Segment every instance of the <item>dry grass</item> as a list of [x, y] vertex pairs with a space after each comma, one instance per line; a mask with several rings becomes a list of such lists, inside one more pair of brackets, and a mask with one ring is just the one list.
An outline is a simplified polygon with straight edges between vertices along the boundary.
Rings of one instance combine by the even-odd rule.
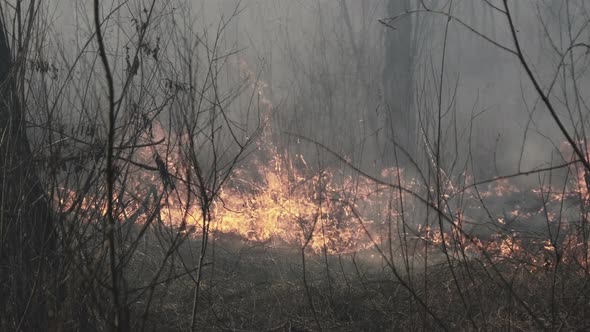
[[[515, 262], [497, 262], [494, 266], [475, 260], [464, 263], [454, 263], [451, 269], [447, 263], [434, 263], [426, 268], [416, 268], [409, 276], [402, 276], [404, 283], [412, 287], [412, 293], [393, 275], [388, 267], [370, 251], [353, 255], [325, 258], [320, 255], [306, 254], [307, 293], [302, 276], [302, 263], [300, 251], [294, 248], [248, 243], [232, 235], [223, 235], [215, 240], [204, 271], [203, 295], [200, 299], [197, 326], [199, 330], [224, 331], [315, 331], [320, 329], [330, 331], [443, 330], [417, 300], [417, 295], [448, 330], [459, 331], [489, 330], [538, 331], [540, 322], [549, 330], [572, 331], [586, 329], [589, 322], [587, 315], [590, 294], [587, 276], [576, 266], [542, 269], [531, 272]], [[199, 243], [195, 240], [189, 240], [180, 247], [176, 258], [168, 263], [167, 271], [155, 288], [153, 298], [144, 328], [148, 330], [165, 331], [187, 330], [190, 322], [194, 283], [185, 270], [191, 269]], [[150, 274], [148, 270], [159, 267], [157, 247], [147, 245], [141, 249], [127, 271], [130, 288], [150, 284], [142, 276]], [[141, 329], [146, 305], [146, 295], [131, 304], [134, 329]], [[307, 297], [308, 291], [313, 301], [313, 310]]]

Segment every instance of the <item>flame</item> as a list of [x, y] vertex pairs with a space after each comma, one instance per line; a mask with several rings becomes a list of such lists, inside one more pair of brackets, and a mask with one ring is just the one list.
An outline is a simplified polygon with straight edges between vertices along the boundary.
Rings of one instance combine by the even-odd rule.
[[[282, 151], [272, 143], [272, 133], [266, 130], [257, 144], [256, 153], [233, 171], [210, 207], [211, 226], [205, 228], [202, 204], [192, 182], [187, 181], [189, 169], [179, 143], [171, 144], [169, 135], [160, 123], [154, 123], [141, 139], [147, 143], [145, 147], [138, 148], [129, 167], [127, 181], [120, 184], [115, 198], [119, 220], [144, 223], [155, 220], [186, 234], [195, 235], [207, 232], [214, 234], [234, 233], [250, 241], [269, 243], [273, 245], [295, 245], [317, 253], [340, 254], [351, 253], [400, 240], [398, 237], [389, 235], [393, 224], [399, 234], [408, 235], [433, 251], [445, 246], [447, 252], [461, 250], [472, 255], [485, 255], [494, 261], [516, 261], [526, 265], [529, 270], [549, 267], [560, 262], [574, 262], [584, 267], [590, 252], [583, 232], [575, 229], [575, 217], [561, 213], [558, 207], [566, 199], [581, 199], [584, 211], [589, 199], [587, 180], [590, 178], [584, 171], [576, 170], [576, 178], [563, 190], [544, 187], [527, 190], [518, 187], [508, 179], [500, 179], [489, 184], [477, 193], [467, 189], [454, 210], [449, 203], [443, 210], [452, 216], [452, 224], [442, 230], [429, 220], [418, 222], [410, 218], [426, 208], [423, 203], [417, 203], [409, 194], [360, 176], [347, 174], [343, 168], [312, 169], [302, 155]], [[534, 210], [524, 210], [519, 202], [503, 212], [490, 217], [498, 226], [493, 234], [485, 236], [467, 233], [466, 226], [485, 222], [469, 216], [476, 210], [481, 210], [481, 199], [502, 200], [517, 195], [544, 198], [543, 206]], [[104, 215], [106, 207], [104, 195], [80, 192], [64, 186], [57, 193], [56, 202], [61, 211], [73, 210], [94, 211]], [[507, 229], [514, 220], [537, 222], [540, 217], [549, 225], [560, 227], [564, 236], [550, 240], [540, 237], [531, 240], [522, 234]], [[399, 168], [387, 168], [380, 171], [382, 178], [398, 179], [406, 189], [424, 193], [435, 193]], [[274, 107], [265, 92], [269, 84], [257, 79], [250, 87], [258, 94], [260, 104], [270, 113]], [[449, 192], [441, 194], [444, 201], [453, 199], [460, 190], [448, 179]], [[237, 61], [244, 78], [256, 77], [244, 61]], [[574, 216], [587, 220], [587, 213]], [[473, 180], [472, 176], [464, 173], [464, 178]]]
[[[409, 195], [403, 194], [405, 220], [399, 205], [401, 192], [362, 177], [347, 175], [344, 169], [330, 168], [313, 170], [301, 154], [290, 155], [288, 151], [279, 152], [278, 148], [267, 141], [270, 135], [266, 134], [258, 144], [256, 154], [236, 169], [222, 188], [211, 209], [212, 223], [208, 230], [203, 227], [203, 211], [198, 199], [187, 200], [190, 187], [181, 180], [186, 178], [186, 171], [179, 148], [169, 148], [167, 134], [161, 125], [155, 124], [149, 139], [163, 143], [138, 149], [134, 164], [150, 167], [130, 166], [127, 187], [118, 189], [126, 199], [116, 199], [119, 207], [119, 221], [133, 216], [135, 223], [146, 223], [150, 215], [147, 205], [157, 205], [157, 221], [194, 236], [210, 230], [214, 235], [233, 233], [253, 242], [264, 242], [274, 246], [293, 245], [318, 253], [345, 254], [383, 245], [399, 238], [387, 239], [387, 226], [408, 222], [406, 233], [433, 250], [440, 250], [443, 244], [449, 252], [460, 249], [472, 255], [486, 254], [494, 261], [510, 261], [522, 263], [531, 271], [552, 266], [558, 262], [574, 262], [584, 267], [590, 252], [584, 235], [571, 226], [576, 221], [555, 209], [563, 200], [583, 197], [585, 205], [587, 195], [583, 173], [561, 195], [554, 189], [544, 187], [530, 190], [528, 195], [545, 198], [547, 202], [537, 210], [523, 210], [520, 202], [494, 220], [500, 225], [496, 233], [483, 237], [468, 233], [463, 227], [478, 222], [469, 217], [469, 209], [457, 208], [449, 214], [454, 216], [452, 225], [443, 231], [430, 224], [415, 223], [407, 218], [420, 209]], [[549, 225], [561, 225], [564, 237], [553, 240], [542, 238], [529, 240], [519, 232], [506, 233], [501, 230], [516, 219], [534, 222], [539, 218]], [[71, 209], [76, 201], [80, 210], [96, 210], [105, 215], [105, 197], [78, 194], [73, 190], [63, 187], [57, 200], [63, 211]], [[479, 193], [481, 198], [498, 199], [528, 193], [506, 180], [499, 180]], [[399, 176], [404, 187], [420, 192], [417, 180], [406, 176], [403, 169], [389, 168], [379, 172], [389, 178]], [[467, 192], [463, 200], [470, 202], [478, 202], [474, 193]], [[162, 167], [169, 173], [169, 179], [164, 179]], [[158, 166], [157, 157], [164, 164]]]

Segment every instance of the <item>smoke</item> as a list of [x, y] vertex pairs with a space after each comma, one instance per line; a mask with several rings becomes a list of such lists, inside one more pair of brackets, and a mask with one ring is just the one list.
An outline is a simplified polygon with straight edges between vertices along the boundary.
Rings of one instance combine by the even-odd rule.
[[[417, 159], [424, 158], [427, 142], [434, 143], [443, 48], [446, 53], [442, 80], [443, 144], [448, 165], [454, 162], [464, 163], [467, 158], [474, 159], [474, 172], [487, 176], [536, 167], [559, 159], [557, 150], [563, 139], [515, 56], [502, 48], [514, 49], [507, 21], [502, 14], [482, 2], [454, 1], [446, 44], [443, 33], [447, 18], [440, 14], [418, 13], [399, 18], [388, 27], [378, 21], [394, 16], [389, 1], [370, 2], [288, 1], [223, 2], [224, 11], [229, 13], [234, 6], [240, 6], [240, 14], [232, 23], [227, 43], [243, 50], [239, 55], [268, 86], [265, 92], [275, 107], [273, 128], [282, 143], [297, 151], [312, 155], [317, 154], [316, 147], [301, 147], [301, 142], [284, 133], [291, 132], [316, 140], [340, 152], [356, 164], [370, 170], [395, 164], [393, 141], [399, 143]], [[563, 27], [545, 7], [520, 2], [513, 9], [522, 46], [538, 77], [549, 89], [552, 80], [557, 59], [548, 52], [557, 32], [563, 36]], [[397, 59], [404, 55], [414, 57], [406, 74], [396, 71], [389, 73], [392, 55]], [[444, 12], [449, 10], [445, 3], [433, 1], [430, 8]], [[411, 44], [390, 45], [387, 40], [403, 43], [402, 36], [409, 36]], [[418, 3], [409, 2], [408, 12], [417, 9]], [[204, 7], [219, 8], [218, 3], [206, 2]], [[407, 116], [413, 124], [409, 126], [403, 122]], [[410, 102], [399, 102], [401, 97], [409, 98]], [[411, 96], [400, 96], [397, 91], [403, 91]], [[577, 122], [573, 118], [568, 124], [573, 127]], [[467, 24], [478, 32], [471, 31], [462, 24]], [[408, 109], [396, 110], [402, 103]], [[328, 157], [320, 151], [320, 159]], [[552, 39], [546, 38], [546, 28]]]

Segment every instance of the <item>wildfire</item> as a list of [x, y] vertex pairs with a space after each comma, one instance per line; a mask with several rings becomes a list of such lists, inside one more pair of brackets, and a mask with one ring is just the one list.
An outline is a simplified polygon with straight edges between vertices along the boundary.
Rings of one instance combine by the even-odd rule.
[[[431, 217], [420, 217], [428, 207], [422, 202], [418, 202], [407, 192], [434, 193], [416, 179], [406, 176], [403, 169], [390, 168], [380, 171], [381, 178], [399, 180], [405, 189], [403, 193], [394, 186], [388, 186], [359, 175], [345, 174], [346, 167], [338, 168], [311, 169], [302, 155], [281, 151], [273, 144], [267, 131], [256, 145], [256, 153], [234, 170], [209, 207], [210, 219], [203, 215], [204, 209], [195, 183], [188, 180], [187, 174], [190, 170], [178, 142], [173, 145], [166, 130], [155, 122], [143, 138], [147, 144], [137, 149], [126, 180], [118, 183], [118, 195], [115, 199], [120, 222], [132, 221], [140, 224], [152, 219], [187, 233], [196, 234], [205, 231], [215, 234], [234, 233], [250, 241], [269, 242], [274, 245], [295, 245], [318, 253], [343, 254], [402, 241], [402, 237], [391, 233], [407, 235], [422, 244], [417, 249], [425, 248], [438, 249], [442, 246], [448, 251], [460, 250], [471, 255], [485, 254], [495, 260], [511, 259], [526, 262], [530, 269], [556, 264], [555, 260], [574, 261], [585, 266], [588, 249], [584, 235], [571, 226], [580, 219], [588, 218], [585, 213], [576, 215], [563, 213], [562, 201], [578, 199], [585, 208], [589, 198], [586, 173], [578, 171], [576, 178], [564, 191], [544, 188], [527, 190], [518, 187], [508, 179], [498, 179], [476, 193], [472, 190], [466, 190], [459, 203], [449, 203], [456, 195], [443, 194], [442, 199], [447, 202], [442, 212], [447, 213], [453, 221], [441, 229]], [[533, 210], [524, 210], [521, 202], [501, 211], [487, 211], [495, 228], [493, 234], [470, 233], [467, 228], [486, 222], [469, 215], [482, 210], [482, 199], [502, 201], [516, 196], [542, 198], [543, 205]], [[97, 211], [104, 216], [105, 197], [89, 192], [78, 192], [64, 187], [57, 195], [56, 201], [61, 211]], [[530, 238], [510, 228], [515, 221], [529, 221], [537, 224], [540, 219], [562, 236], [548, 241], [546, 237]], [[272, 103], [265, 95], [266, 83], [257, 80], [252, 86], [268, 113], [272, 111]], [[246, 76], [254, 75], [243, 61], [237, 64]], [[449, 187], [454, 187], [449, 179]]]
[[[269, 158], [252, 158], [237, 168], [220, 192], [211, 209], [211, 224], [209, 229], [217, 234], [234, 233], [250, 241], [305, 246], [314, 251], [335, 254], [355, 252], [392, 241], [383, 237], [391, 223], [398, 229], [402, 222], [408, 223], [408, 233], [425, 245], [429, 243], [432, 248], [440, 248], [444, 238], [446, 249], [462, 248], [473, 255], [485, 251], [496, 259], [520, 259], [536, 267], [546, 261], [546, 253], [556, 251], [555, 243], [544, 239], [537, 241], [538, 250], [531, 252], [531, 243], [515, 232], [506, 234], [495, 233], [485, 239], [464, 230], [465, 224], [478, 222], [469, 218], [469, 213], [459, 209], [453, 212], [456, 221], [442, 232], [431, 224], [416, 223], [409, 217], [417, 208], [410, 198], [404, 195], [405, 217], [399, 209], [400, 191], [375, 183], [369, 179], [347, 175], [334, 169], [312, 170], [302, 155], [290, 156], [287, 152], [279, 153], [274, 146], [262, 141], [258, 146], [258, 154]], [[128, 198], [119, 201], [119, 220], [125, 221], [131, 218], [137, 223], [145, 222], [150, 214], [145, 206], [157, 204], [157, 220], [168, 226], [197, 234], [202, 233], [204, 219], [198, 199], [187, 200], [190, 185], [181, 181], [185, 175], [178, 158], [182, 155], [176, 150], [163, 151], [167, 146], [164, 141], [161, 146], [140, 148], [137, 164], [151, 165], [150, 170], [136, 166], [130, 173], [129, 185], [121, 193]], [[500, 227], [507, 227], [510, 221], [518, 219], [529, 221], [544, 215], [548, 224], [556, 224], [561, 217], [564, 228], [572, 221], [550, 207], [568, 196], [551, 194], [546, 196], [549, 202], [536, 212], [523, 211], [518, 204], [511, 210], [495, 219]], [[65, 189], [60, 192], [59, 204], [64, 211], [70, 209], [79, 198], [78, 209], [104, 211], [105, 199], [87, 194], [80, 197], [74, 191]], [[563, 260], [580, 258], [583, 240], [569, 232], [565, 239], [560, 239], [559, 250], [570, 251], [572, 255], [562, 255]], [[523, 193], [512, 184], [500, 180], [496, 186], [491, 186], [480, 196], [494, 199]], [[400, 174], [405, 187], [419, 191], [417, 180], [403, 177], [403, 170], [387, 169], [382, 174]], [[155, 138], [165, 141], [165, 131], [159, 126], [154, 126]], [[163, 178], [162, 167], [169, 173], [169, 179]], [[544, 191], [537, 189], [530, 192], [537, 196]]]

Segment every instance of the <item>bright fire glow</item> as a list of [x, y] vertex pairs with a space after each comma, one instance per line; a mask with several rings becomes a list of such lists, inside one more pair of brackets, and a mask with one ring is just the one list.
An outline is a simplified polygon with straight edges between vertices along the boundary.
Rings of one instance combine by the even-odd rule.
[[[472, 255], [485, 254], [495, 260], [512, 259], [525, 262], [531, 270], [553, 265], [556, 260], [574, 261], [583, 266], [587, 265], [588, 250], [587, 241], [582, 234], [570, 226], [581, 218], [586, 220], [588, 213], [562, 213], [564, 200], [578, 201], [579, 211], [585, 211], [589, 197], [586, 173], [576, 170], [576, 178], [565, 189], [542, 188], [530, 190], [520, 189], [508, 179], [500, 179], [475, 190], [469, 189], [462, 192], [460, 204], [445, 201], [461, 193], [449, 180], [448, 190], [442, 194], [444, 203], [440, 210], [451, 217], [452, 224], [446, 221], [442, 232], [436, 219], [436, 212], [424, 213], [430, 208], [404, 191], [400, 198], [400, 191], [393, 186], [385, 186], [363, 176], [346, 174], [346, 167], [337, 168], [311, 169], [303, 156], [278, 151], [266, 134], [258, 141], [256, 153], [235, 169], [216, 197], [211, 207], [211, 224], [207, 227], [208, 220], [203, 215], [195, 182], [187, 183], [187, 167], [178, 144], [169, 144], [168, 133], [155, 122], [146, 140], [163, 143], [139, 148], [125, 184], [118, 192], [123, 193], [124, 199], [116, 199], [120, 220], [141, 223], [148, 221], [159, 222], [193, 235], [207, 229], [215, 234], [233, 233], [251, 241], [293, 245], [331, 254], [351, 253], [377, 246], [383, 249], [388, 245], [399, 248], [401, 241], [409, 239], [417, 241], [417, 250], [439, 249], [443, 245], [448, 250], [459, 250]], [[523, 203], [513, 204], [486, 220], [481, 215], [474, 217], [474, 211], [482, 211], [482, 201], [501, 200], [514, 196], [543, 198], [543, 205], [534, 209], [522, 209]], [[547, 224], [551, 227], [560, 229], [561, 238], [548, 240], [542, 237], [532, 239], [508, 228], [515, 221]], [[417, 180], [406, 176], [403, 169], [391, 168], [380, 171], [381, 177], [390, 183], [397, 184], [398, 178], [404, 188], [426, 197], [436, 191], [419, 185]], [[86, 193], [77, 205], [80, 210], [97, 210], [104, 215], [105, 198]], [[64, 212], [76, 205], [77, 193], [64, 187], [56, 201]], [[494, 233], [479, 237], [467, 232], [465, 226], [495, 222]], [[257, 81], [252, 87], [257, 92], [264, 107], [271, 113], [272, 104], [264, 94], [265, 83]], [[253, 75], [241, 61], [238, 66], [248, 75]], [[426, 198], [433, 206], [437, 204], [437, 199]]]

